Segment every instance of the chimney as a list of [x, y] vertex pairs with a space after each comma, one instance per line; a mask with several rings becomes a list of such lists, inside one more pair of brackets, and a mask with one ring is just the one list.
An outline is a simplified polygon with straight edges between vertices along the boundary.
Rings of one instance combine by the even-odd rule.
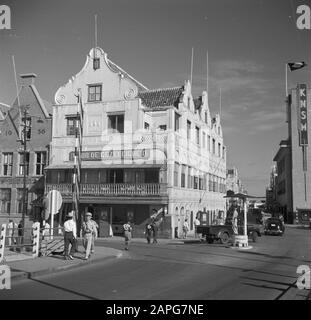
[[21, 74], [20, 76], [22, 80], [22, 81], [21, 85], [24, 86], [28, 86], [34, 84], [35, 79], [34, 81], [34, 79], [38, 76], [37, 75], [33, 73], [30, 73], [26, 74]]

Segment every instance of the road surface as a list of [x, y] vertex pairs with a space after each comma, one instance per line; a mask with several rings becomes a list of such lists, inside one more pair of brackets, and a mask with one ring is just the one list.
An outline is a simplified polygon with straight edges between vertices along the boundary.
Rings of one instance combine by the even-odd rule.
[[[7, 299], [142, 299], [213, 299], [217, 300], [230, 299], [310, 299], [310, 290], [298, 290], [295, 285], [297, 278], [296, 270], [299, 265], [311, 265], [311, 230], [291, 228], [287, 228], [284, 237], [272, 236], [263, 236], [258, 243], [250, 243], [254, 249], [246, 250], [236, 250], [220, 244], [162, 244], [132, 243], [129, 251], [124, 253], [123, 257], [112, 261], [96, 263], [77, 269], [20, 281], [12, 284], [12, 290], [0, 290], [0, 300]], [[96, 245], [108, 246], [123, 250], [123, 243], [101, 240]]]

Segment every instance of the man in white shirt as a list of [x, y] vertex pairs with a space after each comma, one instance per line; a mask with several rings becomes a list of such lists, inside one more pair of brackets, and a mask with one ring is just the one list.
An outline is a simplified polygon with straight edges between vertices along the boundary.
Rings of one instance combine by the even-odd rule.
[[[74, 211], [72, 211], [68, 213], [66, 222], [64, 224], [64, 234], [65, 252], [64, 259], [67, 260], [72, 260], [74, 259], [72, 255], [75, 250], [75, 242], [77, 237], [77, 233], [76, 224], [74, 220], [73, 221]], [[71, 249], [69, 255], [69, 244], [71, 244]]]
[[183, 224], [183, 238], [185, 239], [187, 238], [187, 234], [189, 230], [189, 225], [187, 220], [186, 218]]
[[[9, 246], [15, 245], [16, 243], [16, 237], [15, 235], [17, 231], [18, 226], [17, 225], [11, 218], [7, 226], [8, 234], [8, 242]], [[9, 249], [14, 251], [15, 248], [14, 247], [12, 248]]]
[[195, 236], [196, 239], [198, 236], [197, 229], [200, 224], [200, 220], [198, 218], [197, 216], [194, 221]]

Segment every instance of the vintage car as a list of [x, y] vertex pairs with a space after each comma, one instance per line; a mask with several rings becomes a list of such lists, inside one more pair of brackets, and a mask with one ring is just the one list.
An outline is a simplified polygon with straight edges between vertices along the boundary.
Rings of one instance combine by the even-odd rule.
[[285, 231], [285, 227], [283, 222], [278, 218], [273, 217], [266, 220], [264, 228], [264, 234], [267, 235], [271, 234], [272, 235], [278, 235], [282, 236], [283, 235]]

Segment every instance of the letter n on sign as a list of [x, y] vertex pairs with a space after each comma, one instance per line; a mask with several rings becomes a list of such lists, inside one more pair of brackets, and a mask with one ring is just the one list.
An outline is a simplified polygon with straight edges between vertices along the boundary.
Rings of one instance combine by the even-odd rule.
[[308, 133], [307, 112], [307, 88], [306, 84], [299, 84], [298, 87], [298, 123], [299, 141], [299, 145], [302, 146], [307, 146], [308, 144]]

